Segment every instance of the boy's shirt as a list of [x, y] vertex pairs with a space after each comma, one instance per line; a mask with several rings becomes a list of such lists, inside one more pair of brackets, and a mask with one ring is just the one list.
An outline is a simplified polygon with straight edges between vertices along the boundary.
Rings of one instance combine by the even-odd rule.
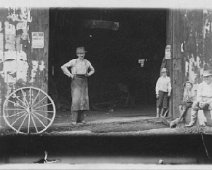
[[159, 91], [167, 92], [170, 93], [171, 91], [171, 82], [170, 77], [167, 77], [169, 76], [163, 77], [162, 76], [157, 80], [156, 87], [156, 95], [160, 94], [159, 93]]
[[195, 93], [193, 89], [189, 90], [185, 89], [184, 91], [183, 98], [183, 102], [193, 102], [195, 98]]

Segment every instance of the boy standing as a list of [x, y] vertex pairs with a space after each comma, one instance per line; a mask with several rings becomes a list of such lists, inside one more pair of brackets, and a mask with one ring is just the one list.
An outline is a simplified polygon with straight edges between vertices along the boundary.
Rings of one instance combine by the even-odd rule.
[[157, 113], [156, 117], [164, 116], [163, 113], [165, 113], [165, 112], [168, 108], [168, 98], [170, 97], [171, 93], [171, 82], [170, 77], [167, 76], [167, 70], [166, 68], [162, 68], [161, 71], [161, 75], [157, 81], [156, 86], [156, 90], [157, 106]]

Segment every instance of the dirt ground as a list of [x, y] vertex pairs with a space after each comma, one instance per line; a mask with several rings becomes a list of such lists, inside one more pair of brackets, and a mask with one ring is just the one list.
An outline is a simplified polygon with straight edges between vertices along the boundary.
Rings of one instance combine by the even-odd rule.
[[45, 134], [64, 135], [124, 135], [148, 135], [185, 134], [189, 134], [208, 133], [212, 132], [212, 128], [208, 127], [195, 126], [189, 128], [185, 127], [183, 123], [179, 124], [176, 128], [170, 128], [166, 120], [170, 121], [170, 118], [156, 118], [155, 107], [149, 106], [145, 106], [147, 107], [128, 108], [105, 111], [92, 111], [88, 112], [85, 120], [88, 122], [85, 124], [71, 125], [70, 120], [70, 112], [59, 113], [55, 120], [53, 125], [47, 130]]
[[[155, 118], [155, 111], [153, 107], [142, 108], [131, 110], [127, 109], [121, 110], [122, 109], [110, 111], [90, 111], [87, 115], [85, 119], [87, 122], [86, 124], [82, 124], [72, 125], [71, 122], [70, 111], [62, 112], [58, 112], [53, 124], [41, 135], [98, 135], [96, 136], [103, 135], [151, 135], [182, 134], [196, 134], [203, 133], [212, 134], [212, 127], [206, 127], [196, 126], [188, 128], [183, 125], [185, 124], [180, 124], [175, 128], [170, 128], [166, 121], [162, 118]], [[16, 134], [10, 128], [5, 128], [0, 129], [0, 135], [7, 135]], [[172, 119], [167, 118], [168, 121]]]
[[175, 128], [170, 128], [162, 118], [154, 118], [148, 117], [150, 118], [142, 118], [135, 120], [135, 119], [131, 121], [130, 120], [126, 121], [117, 121], [101, 123], [102, 122], [96, 123], [90, 123], [77, 125], [73, 126], [74, 125], [64, 126], [53, 126], [46, 131], [47, 134], [62, 135], [67, 135], [69, 134], [78, 135], [111, 135], [154, 135], [183, 134], [197, 134], [201, 133], [210, 132], [212, 128], [208, 127], [202, 127], [198, 126], [190, 127], [191, 128], [186, 127], [182, 124]]

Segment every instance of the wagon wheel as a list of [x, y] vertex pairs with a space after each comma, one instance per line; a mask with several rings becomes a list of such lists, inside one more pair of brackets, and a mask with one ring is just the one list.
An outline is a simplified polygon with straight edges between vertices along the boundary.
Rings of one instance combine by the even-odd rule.
[[18, 133], [27, 134], [38, 134], [43, 132], [53, 123], [55, 116], [56, 108], [55, 110], [55, 105], [51, 97], [42, 90], [38, 88], [32, 87], [24, 87], [16, 90], [9, 95], [6, 99], [3, 106], [3, 115], [4, 119], [8, 126], [14, 130]]

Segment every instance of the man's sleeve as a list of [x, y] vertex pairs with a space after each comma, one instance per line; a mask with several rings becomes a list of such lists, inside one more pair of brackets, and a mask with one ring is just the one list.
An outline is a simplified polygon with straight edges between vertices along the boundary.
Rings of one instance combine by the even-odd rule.
[[171, 83], [171, 79], [169, 77], [168, 86], [168, 92], [171, 93], [171, 88], [172, 90]]
[[91, 71], [95, 71], [95, 70], [90, 61], [88, 61], [88, 66], [90, 70]]
[[158, 89], [159, 85], [159, 81], [160, 79], [159, 77], [156, 83], [155, 92], [156, 90], [156, 95], [160, 94], [159, 93], [159, 87]]
[[70, 61], [61, 66], [62, 67], [66, 67], [66, 68], [74, 66], [73, 65], [73, 60], [70, 60]]
[[68, 67], [72, 67], [73, 65], [73, 60], [70, 60], [70, 61], [61, 66], [61, 68], [64, 74], [68, 76], [69, 78], [71, 75], [71, 74], [69, 70], [68, 71]]

